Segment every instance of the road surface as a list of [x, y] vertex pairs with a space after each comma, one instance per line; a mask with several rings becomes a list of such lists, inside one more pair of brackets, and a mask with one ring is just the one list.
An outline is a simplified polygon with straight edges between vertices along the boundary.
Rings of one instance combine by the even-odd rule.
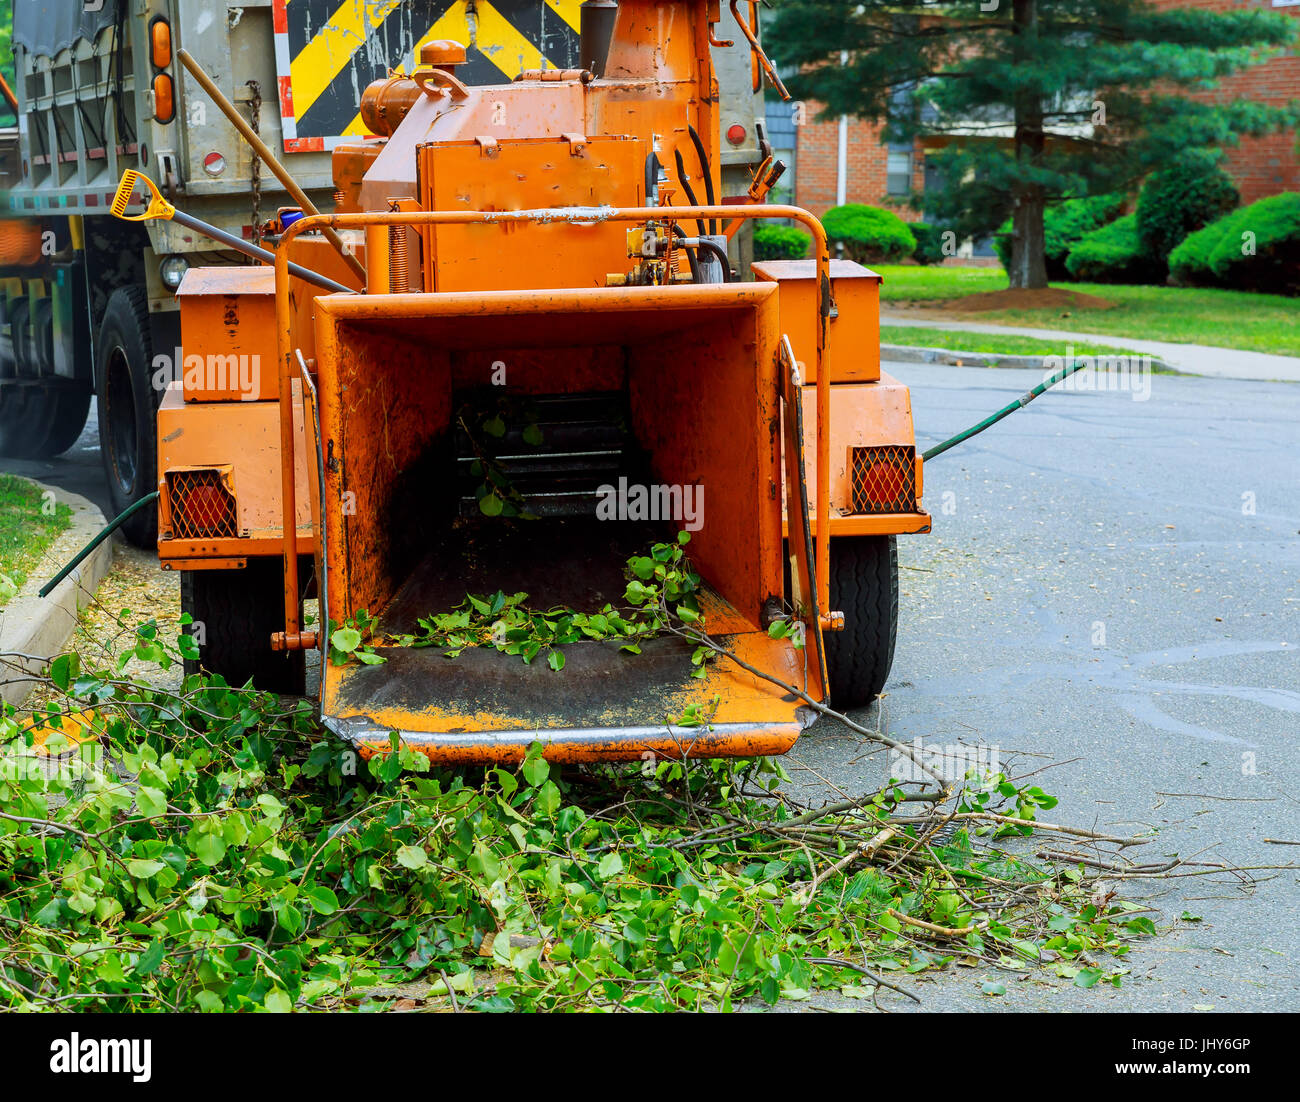
[[[932, 535], [899, 537], [903, 610], [896, 657], [884, 704], [884, 728], [897, 740], [982, 745], [1015, 774], [1062, 762], [1035, 781], [1062, 800], [1051, 819], [1120, 835], [1158, 829], [1142, 860], [1178, 853], [1244, 865], [1300, 864], [1300, 847], [1268, 844], [1262, 838], [1300, 840], [1300, 386], [1161, 375], [1153, 377], [1147, 401], [1128, 391], [1055, 391], [927, 466], [923, 498], [936, 519]], [[979, 994], [989, 969], [967, 969], [910, 984], [929, 1010], [1300, 1010], [1300, 872], [1258, 872], [1253, 890], [1225, 874], [1127, 886], [1128, 897], [1150, 900], [1163, 933], [1132, 951], [1122, 989], [1079, 990], [1062, 981], [1007, 979], [1003, 998]], [[886, 369], [910, 385], [921, 446], [936, 443], [1004, 405], [1043, 378], [1040, 372], [896, 364]], [[876, 785], [887, 769], [884, 753], [863, 759], [863, 748], [841, 727], [802, 738], [788, 765], [802, 785], [858, 793]], [[912, 1005], [886, 991], [881, 1002], [901, 1011]], [[861, 1005], [830, 998], [821, 1005]]]

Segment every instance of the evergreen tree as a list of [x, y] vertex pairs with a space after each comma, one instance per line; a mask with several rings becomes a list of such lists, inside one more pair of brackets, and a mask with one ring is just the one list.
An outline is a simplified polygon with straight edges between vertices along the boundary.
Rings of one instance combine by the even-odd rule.
[[1267, 59], [1298, 41], [1300, 22], [1285, 13], [1250, 7], [1224, 13], [1189, 7], [1158, 9], [1143, 0], [785, 0], [779, 0], [776, 21], [766, 29], [766, 45], [781, 65], [799, 70], [788, 82], [795, 97], [823, 103], [826, 116], [846, 114], [886, 122], [885, 137], [894, 142], [944, 135], [946, 144], [926, 152], [947, 186], [925, 197], [926, 209], [963, 236], [985, 236], [1010, 215], [1013, 225], [1010, 286], [1029, 289], [1046, 286], [1043, 218], [1045, 206], [1058, 199], [1130, 189], [1147, 172], [1188, 148], [1234, 144], [1240, 135], [1268, 132], [1300, 121], [1300, 100], [1282, 109], [1243, 100], [1218, 104], [1187, 97], [1212, 88], [1224, 76]]

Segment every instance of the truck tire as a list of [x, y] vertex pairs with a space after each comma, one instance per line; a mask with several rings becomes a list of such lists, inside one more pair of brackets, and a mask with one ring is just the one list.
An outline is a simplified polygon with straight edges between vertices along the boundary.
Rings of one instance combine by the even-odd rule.
[[[100, 328], [96, 356], [97, 403], [101, 455], [108, 483], [112, 506], [115, 516], [157, 488], [156, 414], [159, 396], [152, 385], [152, 340], [147, 297], [142, 287], [132, 286], [117, 288], [108, 301]], [[144, 507], [120, 527], [130, 542], [141, 548], [154, 548], [157, 541], [157, 509]]]
[[39, 457], [50, 458], [60, 455], [73, 445], [80, 436], [87, 422], [91, 393], [89, 386], [75, 388], [51, 387], [42, 391], [42, 398], [50, 414], [50, 426], [44, 442], [37, 453]]
[[832, 539], [830, 546], [830, 608], [844, 612], [845, 630], [824, 634], [832, 706], [841, 711], [862, 707], [873, 702], [883, 690], [893, 662], [898, 618], [898, 572], [896, 538], [892, 536], [851, 536]]
[[254, 557], [244, 569], [187, 571], [181, 574], [181, 607], [195, 621], [184, 631], [194, 636], [198, 624], [203, 625], [198, 660], [185, 659], [185, 675], [201, 671], [221, 675], [231, 687], [242, 687], [251, 680], [257, 690], [302, 696], [305, 689], [305, 651], [282, 652], [271, 650], [271, 633], [283, 630], [283, 564], [279, 557]]
[[38, 374], [30, 346], [30, 302], [22, 297], [13, 303], [6, 318], [11, 338], [10, 349], [11, 361], [4, 365], [3, 375], [7, 382], [0, 389], [0, 455], [16, 458], [33, 458], [47, 433], [47, 412], [40, 403], [34, 387], [30, 381]]

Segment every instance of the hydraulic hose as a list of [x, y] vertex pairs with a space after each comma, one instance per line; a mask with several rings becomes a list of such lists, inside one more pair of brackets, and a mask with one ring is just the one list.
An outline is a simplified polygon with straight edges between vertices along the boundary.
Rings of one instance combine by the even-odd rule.
[[[693, 283], [700, 284], [700, 270], [697, 256], [694, 249], [689, 247], [683, 246], [683, 250], [687, 256]], [[673, 228], [674, 233], [677, 237], [684, 238], [687, 236], [685, 232], [680, 225], [674, 223]]]
[[39, 596], [43, 598], [49, 595], [84, 559], [123, 523], [142, 508], [154, 502], [159, 496], [158, 491], [153, 491], [135, 502], [116, 517], [90, 541], [48, 582], [39, 590]]
[[[699, 134], [693, 126], [688, 124], [688, 132], [699, 158], [704, 181], [708, 206], [716, 205], [715, 193], [713, 185], [710, 162]], [[710, 219], [710, 234], [717, 234], [717, 219]]]
[[[698, 207], [699, 203], [687, 177], [683, 158], [680, 150], [674, 150], [678, 179], [681, 184], [690, 205]], [[709, 233], [703, 219], [696, 219], [697, 234], [702, 237]]]
[[997, 412], [958, 434], [929, 449], [922, 454], [922, 459], [927, 462], [959, 444], [977, 435], [1006, 417], [1024, 407], [1047, 390], [1085, 366], [1079, 360], [1073, 360], [1061, 370]]
[[702, 237], [699, 241], [699, 248], [709, 251], [719, 260], [722, 270], [722, 281], [726, 283], [730, 282], [730, 260], [726, 251], [714, 242]]

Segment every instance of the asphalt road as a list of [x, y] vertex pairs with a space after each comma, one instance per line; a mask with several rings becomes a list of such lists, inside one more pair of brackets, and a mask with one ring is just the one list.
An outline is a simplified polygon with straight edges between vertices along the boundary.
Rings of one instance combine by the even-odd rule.
[[[1261, 839], [1300, 839], [1300, 386], [1156, 375], [1147, 401], [1125, 392], [1055, 391], [927, 466], [923, 498], [936, 518], [932, 535], [899, 537], [902, 598], [900, 636], [883, 712], [884, 728], [897, 740], [985, 747], [1014, 775], [1061, 763], [1034, 781], [1061, 799], [1051, 819], [1119, 835], [1157, 829], [1143, 861], [1177, 853], [1246, 866], [1300, 864], [1300, 847], [1268, 844]], [[1155, 907], [1160, 935], [1132, 951], [1122, 988], [1077, 989], [1055, 978], [1018, 981], [980, 968], [906, 981], [929, 1010], [1121, 1010], [1156, 1011], [1300, 1009], [1300, 871], [1257, 871], [1255, 887], [1226, 874], [1127, 884], [1123, 894]], [[1041, 372], [896, 364], [887, 369], [911, 386], [919, 441], [929, 447], [999, 408], [1042, 379]], [[871, 756], [847, 731], [813, 729], [799, 743], [788, 765], [801, 784], [855, 794], [875, 786], [887, 771], [884, 753]], [[980, 995], [988, 977], [1007, 983], [1002, 998]], [[900, 1011], [913, 1005], [886, 991], [881, 1002]], [[830, 997], [821, 1006], [862, 1005]]]
[[[1059, 763], [1037, 781], [1062, 800], [1053, 819], [1115, 833], [1158, 830], [1143, 859], [1179, 853], [1246, 866], [1300, 863], [1300, 847], [1266, 844], [1263, 839], [1300, 839], [1300, 386], [1157, 375], [1145, 402], [1131, 392], [1055, 391], [926, 467], [925, 501], [936, 518], [932, 535], [901, 537], [902, 603], [900, 638], [883, 714], [884, 728], [898, 740], [985, 747], [1014, 775]], [[1256, 871], [1256, 884], [1225, 874], [1126, 885], [1125, 894], [1155, 907], [1161, 934], [1132, 951], [1122, 988], [1082, 990], [1055, 979], [1005, 980], [1005, 997], [981, 996], [985, 968], [906, 979], [928, 1010], [1300, 1010], [1300, 872]], [[888, 370], [912, 386], [918, 435], [924, 447], [947, 437], [1018, 396], [1042, 378], [1037, 372], [897, 364]], [[812, 791], [859, 793], [880, 782], [888, 764], [841, 729], [811, 730], [787, 762], [795, 779]], [[3, 468], [75, 490], [107, 508], [93, 421], [68, 455], [48, 462], [4, 462]], [[820, 1007], [861, 1008], [861, 1002], [820, 996]], [[887, 991], [881, 1001], [891, 1009], [912, 1010], [912, 1004]]]

